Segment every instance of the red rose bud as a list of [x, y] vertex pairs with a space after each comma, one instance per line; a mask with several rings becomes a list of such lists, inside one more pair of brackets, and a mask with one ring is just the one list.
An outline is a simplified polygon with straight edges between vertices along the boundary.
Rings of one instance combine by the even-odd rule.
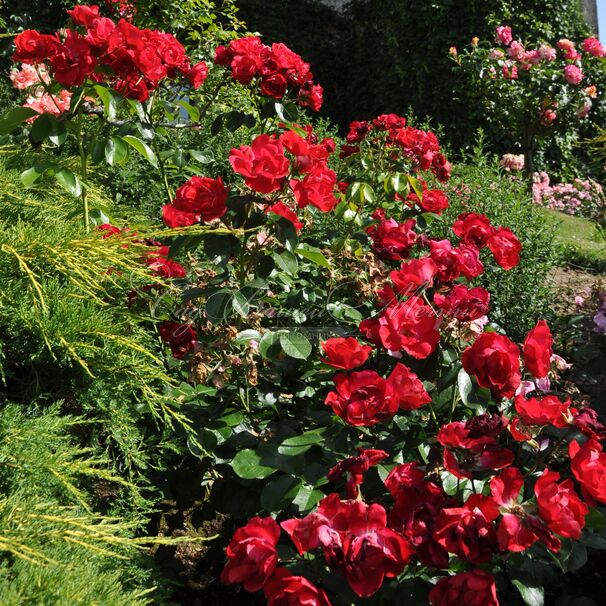
[[360, 344], [355, 338], [350, 337], [348, 338], [332, 338], [322, 343], [322, 347], [326, 355], [326, 358], [321, 358], [322, 362], [339, 369], [348, 370], [358, 367], [364, 364], [372, 351], [372, 347]]

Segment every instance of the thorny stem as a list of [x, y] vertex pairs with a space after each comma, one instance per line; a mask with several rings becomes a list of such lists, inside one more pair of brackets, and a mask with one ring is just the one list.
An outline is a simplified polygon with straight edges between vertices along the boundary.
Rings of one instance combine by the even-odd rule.
[[90, 232], [89, 207], [88, 203], [86, 182], [87, 180], [87, 162], [88, 158], [87, 151], [84, 144], [84, 134], [82, 128], [82, 114], [80, 111], [78, 115], [76, 136], [78, 141], [78, 148], [81, 162], [80, 165], [82, 180], [82, 185], [81, 198], [83, 206], [85, 231], [88, 233]]

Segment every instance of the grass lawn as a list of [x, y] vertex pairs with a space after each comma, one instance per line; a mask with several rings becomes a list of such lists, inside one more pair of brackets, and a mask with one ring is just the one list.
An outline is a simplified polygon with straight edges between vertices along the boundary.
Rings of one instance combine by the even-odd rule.
[[572, 216], [558, 211], [543, 209], [543, 211], [554, 219], [558, 225], [558, 229], [555, 241], [565, 249], [565, 260], [570, 262], [606, 273], [606, 241], [599, 237], [594, 223], [586, 219]]

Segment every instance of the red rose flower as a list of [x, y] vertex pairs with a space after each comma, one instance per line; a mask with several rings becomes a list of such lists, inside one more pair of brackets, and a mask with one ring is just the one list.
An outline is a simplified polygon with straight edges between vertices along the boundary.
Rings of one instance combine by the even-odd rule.
[[167, 321], [163, 321], [159, 327], [159, 332], [161, 339], [170, 345], [173, 357], [177, 359], [183, 359], [187, 353], [194, 350], [197, 342], [197, 335], [191, 324], [183, 324]]
[[349, 131], [346, 137], [347, 142], [351, 144], [360, 142], [365, 139], [366, 135], [372, 130], [372, 125], [366, 121], [352, 121], [349, 126]]
[[499, 606], [496, 591], [496, 587], [493, 576], [482, 570], [475, 570], [469, 572], [465, 572], [441, 579], [429, 593], [429, 602], [431, 606]]
[[399, 402], [400, 409], [407, 410], [414, 410], [432, 401], [431, 398], [425, 389], [420, 379], [408, 367], [401, 363], [397, 363], [388, 379], [392, 386], [395, 394]]
[[418, 359], [424, 359], [433, 353], [440, 339], [440, 334], [438, 330], [439, 320], [431, 307], [418, 297], [412, 296], [407, 301], [396, 304], [386, 309], [378, 319], [378, 328], [377, 332], [382, 344], [386, 349], [394, 351], [403, 351]]
[[587, 436], [595, 440], [601, 441], [606, 439], [606, 427], [601, 423], [597, 412], [593, 409], [587, 406], [579, 410], [570, 410], [573, 414], [573, 423], [579, 430]]
[[408, 199], [422, 208], [422, 210], [440, 215], [448, 208], [449, 204], [447, 195], [441, 190], [435, 190], [427, 189], [423, 191], [421, 200], [415, 193], [409, 194]]
[[323, 88], [319, 85], [314, 85], [310, 82], [306, 82], [301, 88], [298, 95], [298, 103], [304, 107], [308, 107], [314, 111], [318, 111], [321, 109], [323, 102]]
[[461, 213], [458, 217], [452, 227], [453, 232], [464, 242], [475, 246], [481, 248], [486, 245], [489, 238], [495, 232], [495, 228], [491, 224], [489, 219], [486, 215], [474, 213]]
[[304, 224], [299, 221], [295, 212], [288, 207], [282, 202], [278, 202], [264, 209], [265, 214], [273, 213], [282, 217], [286, 219], [292, 223], [296, 231], [299, 232], [302, 228]]
[[194, 65], [186, 74], [189, 82], [193, 88], [197, 90], [204, 82], [208, 75], [208, 66], [204, 61], [200, 61], [200, 62]]
[[545, 320], [540, 320], [537, 324], [528, 334], [523, 345], [523, 357], [525, 366], [533, 376], [539, 379], [547, 376], [549, 371], [551, 362], [553, 339], [549, 328]]
[[590, 505], [596, 505], [596, 502], [606, 503], [606, 456], [600, 443], [593, 439], [588, 441], [581, 447], [576, 441], [572, 441], [569, 445], [569, 453], [571, 460], [571, 468], [575, 477], [580, 484], [583, 495]]
[[450, 500], [442, 488], [434, 483], [426, 481], [426, 473], [420, 469], [417, 463], [406, 463], [395, 467], [386, 478], [385, 484], [393, 497], [395, 502], [388, 515], [388, 523], [390, 527], [399, 532], [414, 546], [416, 556], [422, 564], [436, 568], [448, 568], [448, 553], [443, 546], [436, 542], [433, 535], [435, 520], [443, 507], [450, 504]]
[[186, 213], [191, 213], [207, 222], [217, 219], [224, 215], [227, 209], [226, 202], [228, 197], [229, 191], [223, 183], [221, 177], [216, 179], [205, 177], [193, 176], [177, 190], [175, 198], [172, 203], [174, 209]]
[[186, 272], [182, 265], [168, 258], [169, 250], [169, 246], [159, 246], [156, 251], [148, 254], [144, 260], [155, 275], [167, 278], [178, 278], [186, 276]]
[[289, 174], [290, 164], [284, 153], [284, 148], [276, 137], [263, 134], [256, 137], [249, 146], [242, 146], [237, 149], [232, 149], [229, 156], [229, 161], [234, 171], [243, 176], [247, 186], [259, 193], [270, 193], [281, 189], [285, 178]]
[[320, 359], [325, 363], [336, 368], [346, 370], [350, 370], [364, 364], [372, 351], [372, 347], [360, 344], [354, 337], [347, 338], [331, 338], [322, 343], [322, 347], [327, 357]]
[[339, 462], [329, 470], [327, 477], [330, 481], [334, 482], [338, 480], [343, 474], [347, 474], [346, 491], [347, 499], [357, 499], [359, 495], [359, 491], [358, 486], [362, 484], [364, 479], [364, 473], [389, 456], [387, 452], [380, 450], [366, 449], [360, 448], [357, 455], [348, 458]]
[[522, 552], [532, 546], [536, 541], [541, 540], [554, 552], [560, 549], [561, 543], [545, 526], [541, 520], [535, 516], [529, 514], [518, 503], [518, 498], [524, 484], [524, 479], [521, 473], [517, 468], [509, 467], [493, 478], [490, 483], [491, 493], [495, 502], [499, 505], [502, 515], [497, 532], [499, 547], [502, 551]]
[[447, 315], [455, 318], [460, 321], [469, 322], [484, 316], [488, 313], [489, 307], [490, 293], [482, 287], [469, 288], [462, 284], [456, 284], [447, 295], [439, 293], [434, 293], [434, 303]]
[[521, 375], [519, 367], [519, 348], [505, 336], [490, 332], [485, 332], [469, 347], [463, 352], [462, 359], [463, 367], [467, 373], [475, 376], [480, 386], [490, 388], [495, 398], [512, 397], [521, 381]]
[[464, 560], [474, 563], [484, 563], [489, 561], [498, 549], [496, 531], [493, 523], [499, 515], [498, 507], [491, 497], [473, 493], [462, 507], [442, 509], [438, 517], [433, 537], [450, 553], [454, 553]]
[[103, 17], [98, 17], [87, 29], [86, 39], [93, 49], [96, 56], [100, 56], [107, 50], [111, 34], [117, 26], [115, 24], [111, 19]]
[[53, 54], [50, 58], [50, 63], [56, 80], [65, 87], [80, 86], [88, 76], [92, 74], [96, 64], [96, 59], [92, 54], [92, 50], [88, 40], [76, 32], [68, 30], [67, 35], [63, 43], [56, 47]]
[[392, 260], [401, 260], [407, 258], [410, 250], [417, 240], [417, 234], [414, 230], [416, 223], [415, 219], [409, 219], [403, 223], [399, 223], [393, 219], [387, 219], [381, 221], [377, 224], [371, 226], [365, 230], [372, 239], [374, 248], [378, 254]]
[[290, 186], [293, 191], [297, 204], [300, 208], [304, 208], [310, 204], [324, 212], [329, 212], [335, 207], [338, 201], [335, 195], [335, 191], [337, 179], [336, 173], [324, 164], [316, 164], [306, 176], [301, 180], [294, 179], [290, 181]]
[[430, 256], [437, 266], [437, 272], [436, 276], [439, 281], [444, 282], [449, 282], [453, 281], [459, 277], [461, 273], [461, 266], [458, 251], [449, 240], [445, 239], [440, 241], [433, 240], [429, 240]]
[[276, 569], [278, 558], [276, 547], [280, 534], [280, 526], [270, 517], [266, 518], [254, 517], [244, 527], [237, 529], [227, 548], [228, 562], [221, 573], [221, 582], [228, 584], [242, 584], [245, 590], [252, 592], [258, 591], [265, 585]]
[[544, 520], [550, 530], [561, 536], [577, 540], [581, 536], [581, 532], [585, 524], [585, 517], [589, 511], [587, 504], [583, 503], [574, 490], [573, 481], [570, 479], [557, 483], [560, 477], [559, 473], [546, 469], [536, 483], [534, 488], [540, 517]]
[[402, 128], [406, 126], [406, 118], [391, 113], [389, 114], [383, 114], [379, 116], [372, 120], [372, 125], [378, 129], [382, 130], [393, 131]]
[[171, 228], [185, 227], [196, 224], [200, 221], [201, 217], [200, 213], [188, 212], [179, 210], [172, 204], [162, 206], [162, 217], [165, 225]]
[[480, 259], [479, 251], [475, 246], [462, 243], [455, 249], [457, 253], [459, 262], [459, 267], [462, 274], [469, 280], [470, 280], [480, 275], [483, 271], [484, 267]]
[[540, 399], [534, 398], [527, 399], [521, 395], [515, 397], [515, 408], [525, 426], [537, 426], [552, 425], [563, 429], [569, 425], [570, 415], [570, 399], [562, 403], [556, 396], [548, 395]]
[[391, 384], [372, 370], [366, 370], [353, 373], [349, 375], [337, 374], [333, 379], [336, 389], [328, 394], [324, 403], [331, 407], [336, 414], [350, 424], [356, 426], [372, 426], [391, 418], [398, 411], [398, 400], [393, 391]]
[[277, 99], [282, 99], [286, 93], [287, 87], [287, 79], [281, 74], [273, 74], [269, 76], [263, 77], [261, 81], [260, 90], [261, 94]]
[[268, 606], [331, 606], [331, 605], [324, 591], [316, 587], [304, 577], [295, 575], [285, 568], [277, 568], [273, 574], [263, 587]]
[[100, 18], [99, 6], [95, 5], [88, 6], [86, 5], [78, 5], [71, 10], [67, 10], [67, 12], [75, 23], [89, 29], [95, 21]]
[[497, 264], [506, 270], [511, 269], [519, 264], [520, 260], [520, 254], [522, 247], [520, 242], [510, 229], [502, 227], [498, 227], [488, 240], [487, 244], [493, 255]]
[[51, 35], [41, 34], [35, 30], [26, 30], [15, 37], [14, 42], [16, 46], [16, 50], [12, 56], [13, 61], [28, 64], [37, 64], [45, 61], [54, 55], [60, 43], [56, 37]]
[[423, 288], [430, 287], [438, 270], [436, 263], [429, 257], [423, 257], [402, 263], [399, 269], [391, 272], [390, 277], [398, 293], [407, 296], [413, 295]]
[[289, 534], [300, 554], [319, 547], [323, 548], [325, 558], [329, 566], [342, 572], [353, 590], [360, 597], [370, 596], [378, 590], [382, 584], [385, 576], [394, 577], [400, 574], [412, 555], [412, 550], [407, 542], [401, 535], [386, 527], [386, 513], [384, 508], [376, 503], [371, 505], [355, 500], [341, 501], [338, 494], [331, 494], [320, 502], [317, 512], [310, 514], [302, 519], [292, 519], [282, 523], [282, 528]]

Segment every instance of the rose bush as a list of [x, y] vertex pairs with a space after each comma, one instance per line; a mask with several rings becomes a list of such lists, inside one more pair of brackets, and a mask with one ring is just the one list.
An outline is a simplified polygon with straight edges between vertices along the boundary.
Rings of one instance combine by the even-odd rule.
[[[525, 253], [516, 233], [472, 208], [450, 221], [443, 219], [455, 192], [445, 190], [452, 169], [434, 132], [411, 127], [403, 117], [391, 114], [352, 124], [344, 145], [317, 136], [304, 108], [318, 110], [323, 95], [306, 62], [282, 44], [267, 46], [251, 35], [217, 47], [213, 66], [191, 61], [175, 37], [104, 17], [93, 5], [70, 12], [75, 27], [52, 36], [30, 31], [17, 36], [15, 60], [35, 67], [38, 79], [30, 82], [52, 100], [66, 90], [71, 105], [51, 115], [20, 107], [3, 116], [0, 129], [10, 133], [21, 126], [36, 143], [61, 151], [69, 135], [78, 145], [80, 170], [56, 162], [32, 166], [21, 178], [31, 187], [44, 173], [53, 176], [82, 202], [85, 228], [99, 218], [99, 240], [149, 248], [140, 263], [173, 284], [136, 285], [127, 300], [133, 315], [152, 306], [169, 368], [182, 384], [166, 388], [182, 403], [184, 446], [203, 466], [202, 483], [213, 508], [245, 522], [229, 542], [222, 582], [264, 594], [269, 604], [347, 604], [372, 596], [385, 603], [411, 595], [434, 605], [455, 604], [471, 593], [476, 603], [499, 604], [514, 587], [528, 604], [544, 593], [543, 582], [532, 566], [554, 566], [571, 571], [589, 548], [603, 548], [604, 464], [596, 414], [590, 406], [576, 407], [560, 393], [551, 330], [541, 319], [519, 345], [490, 320], [491, 292], [478, 284], [483, 273], [514, 270]], [[167, 226], [152, 239], [110, 224], [102, 209], [88, 208], [88, 164], [124, 162], [129, 148], [144, 156], [165, 186], [166, 200], [158, 205], [156, 220]], [[170, 128], [199, 127], [215, 97], [205, 83], [215, 77], [222, 86], [246, 86], [255, 102], [250, 113], [229, 109], [212, 122], [215, 131], [246, 129], [248, 142], [232, 148], [224, 175], [201, 174], [196, 166], [170, 175], [165, 161], [179, 150], [160, 150], [157, 135]], [[87, 121], [100, 119], [108, 129], [107, 139], [87, 140]], [[313, 227], [328, 215], [338, 228], [323, 237]], [[502, 29], [517, 63], [533, 63]], [[441, 221], [448, 237], [432, 238], [431, 226]], [[577, 81], [580, 73], [569, 69], [563, 78]]]

